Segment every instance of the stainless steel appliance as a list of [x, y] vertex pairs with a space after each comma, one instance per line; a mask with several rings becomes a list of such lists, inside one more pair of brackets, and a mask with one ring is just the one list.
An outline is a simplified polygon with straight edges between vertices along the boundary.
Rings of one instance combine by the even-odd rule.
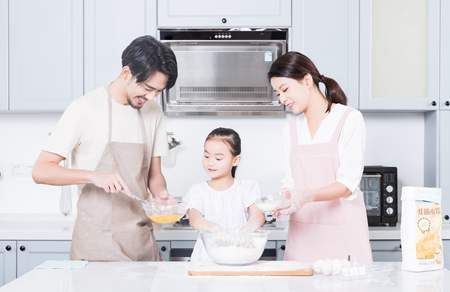
[[369, 225], [384, 225], [395, 226], [398, 221], [398, 195], [397, 172], [397, 167], [373, 166], [365, 166], [360, 185], [361, 192], [363, 192], [367, 215]]
[[178, 80], [172, 89], [163, 92], [162, 102], [163, 109], [166, 115], [174, 116], [187, 115], [284, 115], [284, 106], [279, 101], [272, 88], [267, 77], [267, 73], [273, 61], [286, 52], [287, 30], [274, 29], [261, 31], [199, 30], [159, 30], [159, 39], [168, 45], [175, 53], [178, 65]]

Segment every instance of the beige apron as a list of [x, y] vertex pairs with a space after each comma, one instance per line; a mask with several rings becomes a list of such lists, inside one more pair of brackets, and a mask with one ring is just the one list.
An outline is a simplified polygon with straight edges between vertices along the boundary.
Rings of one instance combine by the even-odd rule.
[[[82, 191], [77, 204], [77, 217], [73, 233], [70, 256], [70, 260], [107, 261], [159, 261], [164, 260], [155, 240], [151, 221], [146, 215], [141, 203], [125, 195], [108, 193], [92, 184], [86, 184]], [[108, 89], [109, 133], [109, 139], [97, 166], [95, 171], [102, 173], [117, 173], [122, 177], [132, 192], [143, 199], [147, 199], [147, 192], [149, 161], [143, 120], [140, 109], [138, 113], [143, 143], [123, 143], [111, 141], [112, 131], [112, 102], [109, 84]]]

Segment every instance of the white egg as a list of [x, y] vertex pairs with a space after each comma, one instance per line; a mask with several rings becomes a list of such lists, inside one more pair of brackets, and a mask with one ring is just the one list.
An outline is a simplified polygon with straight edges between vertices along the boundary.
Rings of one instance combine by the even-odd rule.
[[322, 264], [321, 267], [321, 272], [325, 275], [327, 276], [331, 274], [332, 268], [331, 260], [329, 261], [325, 260]]
[[342, 264], [342, 268], [351, 268], [351, 264], [347, 259], [343, 259], [341, 260]]
[[323, 262], [323, 261], [324, 260], [321, 259], [317, 260], [315, 263], [314, 261], [313, 268], [314, 272], [319, 273], [321, 273], [321, 266]]
[[333, 271], [339, 272], [340, 270], [341, 272], [342, 266], [343, 268], [342, 264], [341, 260], [340, 260], [337, 258], [332, 261], [332, 267]]

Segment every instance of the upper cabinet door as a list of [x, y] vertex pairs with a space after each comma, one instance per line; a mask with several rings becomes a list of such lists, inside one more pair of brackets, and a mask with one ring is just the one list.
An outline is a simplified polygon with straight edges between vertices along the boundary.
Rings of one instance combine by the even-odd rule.
[[124, 50], [135, 38], [145, 35], [151, 35], [156, 37], [156, 0], [117, 0], [113, 1], [105, 0], [92, 0], [84, 2], [85, 22], [85, 27], [84, 31], [85, 37], [85, 94], [90, 92], [99, 87], [108, 85], [120, 75], [122, 67], [121, 62], [121, 57]]
[[8, 97], [9, 99], [8, 86], [9, 82], [8, 81], [8, 0], [0, 0], [0, 111], [8, 111]]
[[263, 28], [272, 27], [291, 27], [291, 0], [229, 0], [225, 1], [221, 0], [158, 0], [158, 28], [219, 28], [242, 27], [250, 27], [254, 28], [259, 27]]
[[446, 110], [450, 110], [450, 85], [449, 87], [450, 79], [450, 16], [450, 0], [441, 0], [441, 49], [440, 78], [440, 109]]
[[293, 0], [292, 7], [292, 13], [294, 16], [292, 22], [292, 39], [288, 51], [297, 51], [304, 54], [312, 60], [321, 74], [336, 80], [348, 98], [348, 105], [358, 109], [358, 83], [359, 53], [359, 0]]
[[83, 0], [48, 0], [44, 2], [32, 0], [15, 0], [9, 2], [9, 50], [10, 62], [9, 66], [10, 86], [10, 110], [25, 111], [62, 111], [70, 104], [72, 100], [82, 96], [83, 90]]
[[440, 0], [381, 0], [371, 1], [360, 1], [361, 9], [360, 84], [360, 108], [364, 110], [410, 110], [425, 111], [439, 109], [439, 58]]

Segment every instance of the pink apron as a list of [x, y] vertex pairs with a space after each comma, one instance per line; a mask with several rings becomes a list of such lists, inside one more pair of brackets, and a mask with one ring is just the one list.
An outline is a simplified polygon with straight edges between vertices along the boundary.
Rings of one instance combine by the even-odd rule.
[[[359, 262], [372, 262], [372, 255], [369, 240], [368, 222], [362, 192], [358, 189], [357, 197], [353, 200], [338, 199], [327, 201], [309, 203], [290, 216], [288, 235], [284, 260], [290, 260], [314, 262], [319, 259], [348, 258], [349, 254], [352, 261], [356, 259]], [[345, 121], [348, 115], [353, 109], [349, 108], [341, 118], [330, 141], [326, 143], [303, 145], [298, 145], [296, 119], [292, 119], [290, 123], [290, 138], [291, 142], [290, 161], [295, 188], [300, 190], [321, 188], [336, 182], [337, 173], [339, 168], [338, 143], [339, 137]]]

